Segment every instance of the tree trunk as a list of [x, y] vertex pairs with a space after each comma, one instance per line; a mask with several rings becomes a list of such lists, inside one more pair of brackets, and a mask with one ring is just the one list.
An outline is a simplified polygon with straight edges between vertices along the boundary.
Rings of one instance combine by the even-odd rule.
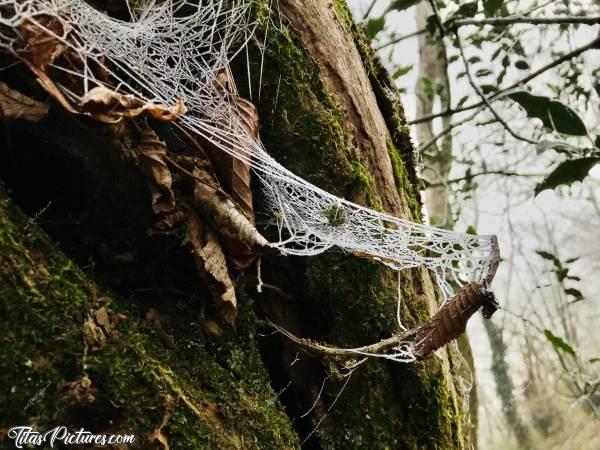
[[[149, 448], [151, 438], [166, 438], [172, 449], [209, 448], [296, 448], [306, 439], [305, 448], [341, 449], [410, 448], [467, 448], [469, 436], [462, 431], [460, 400], [453, 383], [453, 354], [410, 365], [374, 360], [360, 366], [349, 379], [340, 376], [340, 361], [312, 357], [278, 335], [265, 335], [257, 328], [256, 317], [267, 317], [296, 333], [344, 347], [371, 343], [395, 333], [396, 274], [378, 264], [334, 251], [311, 258], [269, 256], [262, 258], [263, 295], [256, 292], [254, 268], [236, 274], [239, 314], [234, 327], [215, 319], [210, 292], [198, 278], [190, 255], [181, 248], [181, 236], [148, 236], [145, 231], [156, 220], [151, 213], [148, 190], [131, 157], [132, 135], [124, 127], [103, 125], [70, 115], [54, 105], [47, 117], [37, 124], [10, 122], [3, 132], [0, 203], [0, 371], [3, 383], [0, 389], [0, 443], [12, 425], [33, 425], [41, 431], [62, 424], [94, 430], [136, 434], [139, 447]], [[261, 136], [268, 151], [294, 172], [330, 192], [411, 220], [420, 220], [419, 182], [413, 165], [413, 151], [401, 106], [389, 79], [342, 1], [284, 0], [271, 12], [267, 0], [256, 2], [257, 42], [266, 42], [266, 49], [250, 48], [249, 60], [253, 95], [261, 117]], [[426, 320], [436, 306], [436, 293], [428, 273], [415, 269], [402, 273], [403, 316], [409, 327]], [[2, 73], [3, 81], [25, 93], [40, 96], [32, 78], [20, 67]], [[240, 59], [233, 64], [240, 86], [248, 70]], [[260, 212], [260, 193], [254, 195]]]
[[[435, 102], [439, 100], [441, 110], [449, 109], [451, 105], [450, 85], [447, 70], [447, 58], [445, 46], [431, 38], [428, 32], [418, 35], [419, 51], [419, 73], [416, 89], [417, 94], [416, 117], [423, 117], [433, 113]], [[453, 228], [453, 219], [448, 194], [445, 184], [450, 173], [452, 162], [452, 134], [448, 133], [423, 151], [422, 157], [424, 162], [424, 178], [430, 183], [437, 186], [429, 186], [425, 191], [425, 202], [430, 222], [437, 227]], [[420, 146], [425, 146], [432, 142], [436, 134], [433, 127], [433, 120], [416, 125], [417, 138]], [[427, 2], [420, 2], [416, 7], [416, 14], [417, 30], [427, 27], [427, 19], [434, 13]], [[450, 125], [453, 116], [448, 116], [441, 119], [443, 130]]]
[[[417, 139], [421, 147], [431, 144], [430, 148], [425, 148], [421, 155], [423, 166], [422, 172], [426, 181], [436, 186], [427, 186], [424, 195], [424, 202], [430, 223], [435, 226], [450, 229], [455, 225], [446, 183], [449, 177], [453, 160], [453, 141], [451, 132], [439, 140], [434, 141], [433, 121], [428, 121], [415, 126]], [[423, 33], [418, 36], [419, 54], [419, 72], [415, 88], [417, 93], [416, 118], [434, 114], [435, 102], [439, 100], [440, 110], [451, 109], [451, 95], [446, 48], [444, 43], [432, 38], [428, 33]], [[466, 364], [459, 370], [459, 374], [470, 381], [469, 411], [465, 416], [463, 427], [468, 434], [471, 444], [477, 447], [478, 415], [478, 400], [476, 382], [476, 376], [472, 350], [466, 334], [457, 338], [458, 350], [464, 357]], [[433, 13], [429, 2], [419, 2], [416, 6], [416, 20], [417, 30], [427, 27], [427, 20]], [[442, 130], [448, 127], [452, 120], [452, 115], [441, 119]]]

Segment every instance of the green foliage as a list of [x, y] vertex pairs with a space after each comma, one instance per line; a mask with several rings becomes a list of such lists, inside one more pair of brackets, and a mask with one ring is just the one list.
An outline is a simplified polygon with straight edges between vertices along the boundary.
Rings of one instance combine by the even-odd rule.
[[545, 329], [544, 334], [550, 343], [558, 350], [568, 354], [575, 358], [576, 354], [575, 350], [562, 338], [553, 334], [549, 329]]
[[540, 183], [535, 187], [535, 195], [547, 189], [553, 189], [561, 184], [570, 185], [575, 182], [583, 180], [594, 166], [600, 162], [600, 157], [586, 157], [571, 160], [567, 160], [561, 163]]
[[566, 293], [574, 298], [575, 299], [570, 302], [573, 303], [584, 300], [584, 297], [580, 290], [573, 288], [569, 288], [565, 289], [565, 293]]
[[576, 276], [570, 275], [570, 270], [569, 265], [577, 260], [579, 258], [570, 258], [562, 261], [555, 255], [547, 251], [537, 250], [536, 253], [543, 258], [547, 260], [552, 261], [554, 266], [553, 271], [556, 275], [557, 281], [562, 282], [566, 280], [580, 281], [580, 278]]
[[489, 17], [494, 15], [503, 5], [503, 0], [483, 0], [483, 6], [485, 15]]
[[405, 65], [407, 66], [402, 66], [397, 69], [393, 72], [392, 77], [393, 79], [397, 79], [408, 73], [413, 69], [414, 65]]
[[459, 100], [456, 106], [456, 108], [460, 108], [461, 107], [465, 104], [469, 97], [470, 96], [466, 95]]
[[366, 21], [365, 26], [365, 33], [370, 39], [374, 39], [377, 34], [381, 32], [384, 28], [385, 24], [385, 15], [380, 16], [382, 17], [374, 18], [370, 19]]
[[393, 0], [390, 4], [387, 9], [388, 11], [393, 10], [400, 11], [405, 10], [419, 3], [421, 1], [419, 0]]
[[457, 16], [466, 17], [473, 17], [477, 14], [478, 10], [478, 1], [473, 1], [471, 2], [462, 3], [456, 12], [453, 17]]
[[528, 70], [530, 67], [528, 63], [524, 60], [517, 60], [514, 64], [517, 69], [522, 70]]
[[526, 111], [528, 116], [540, 119], [545, 127], [557, 131], [561, 133], [578, 136], [583, 136], [587, 135], [587, 130], [585, 124], [574, 110], [558, 101], [549, 98], [544, 96], [536, 96], [524, 91], [520, 91], [509, 95], [508, 97], [515, 101]]

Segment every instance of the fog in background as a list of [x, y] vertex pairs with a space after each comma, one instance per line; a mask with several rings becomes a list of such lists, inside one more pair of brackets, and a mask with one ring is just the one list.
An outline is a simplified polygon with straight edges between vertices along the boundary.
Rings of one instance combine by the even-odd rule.
[[[454, 162], [450, 178], [462, 177], [469, 166], [530, 174], [526, 177], [492, 176], [478, 177], [476, 189], [468, 195], [451, 195], [455, 208], [460, 208], [460, 217], [454, 229], [461, 231], [473, 225], [479, 234], [497, 234], [503, 259], [492, 287], [506, 312], [500, 311], [492, 320], [502, 328], [517, 401], [526, 404], [532, 366], [543, 373], [546, 392], [535, 400], [542, 403], [535, 408], [544, 408], [544, 397], [548, 405], [556, 403], [555, 423], [562, 423], [565, 417], [578, 414], [586, 400], [562, 394], [560, 382], [564, 377], [563, 369], [543, 362], [554, 358], [540, 328], [553, 330], [559, 335], [566, 319], [575, 332], [570, 340], [580, 360], [584, 361], [589, 382], [597, 380], [600, 364], [588, 364], [589, 360], [600, 357], [600, 231], [600, 166], [596, 166], [584, 182], [543, 192], [534, 199], [533, 189], [550, 170], [550, 165], [560, 159], [551, 149], [541, 152], [532, 145], [507, 137], [503, 145], [497, 145], [504, 130], [498, 124], [484, 127], [475, 125], [493, 117], [485, 110], [481, 116], [455, 130], [453, 144]], [[503, 420], [501, 406], [491, 372], [491, 351], [481, 318], [477, 315], [469, 323], [468, 332], [474, 355], [478, 383], [480, 448], [517, 448]], [[598, 32], [598, 27], [581, 27], [566, 39], [548, 27], [542, 31], [523, 25], [522, 43], [532, 69], [551, 61], [547, 46], [567, 51], [592, 40]], [[392, 73], [398, 66], [415, 65], [408, 73], [397, 80], [408, 120], [415, 118], [416, 103], [415, 86], [417, 80], [419, 60], [418, 39], [414, 37], [382, 50], [381, 57]], [[562, 261], [579, 258], [567, 264], [573, 280], [566, 280], [564, 286], [578, 289], [585, 299], [571, 304], [557, 283], [552, 261], [538, 255], [539, 250], [551, 253]], [[395, 32], [401, 36], [416, 31], [415, 11], [413, 7], [405, 11], [388, 13], [384, 35]], [[546, 448], [580, 448], [576, 436], [583, 428], [600, 429], [592, 414], [573, 428], [562, 430], [563, 435]], [[458, 76], [464, 69], [459, 62], [450, 65], [449, 72], [453, 104], [464, 95], [476, 96], [464, 76]], [[516, 130], [522, 129], [525, 134], [531, 121], [516, 107], [501, 101], [495, 104]], [[587, 105], [569, 104], [581, 114], [589, 130], [598, 130], [598, 95]], [[560, 81], [551, 71], [531, 83], [536, 94], [554, 96], [543, 83]], [[349, 0], [356, 21], [361, 19], [371, 0]], [[584, 54], [584, 62], [591, 70], [599, 66], [598, 51]], [[489, 53], [492, 46], [484, 43], [482, 49], [466, 48], [467, 56]], [[389, 2], [379, 0], [369, 17], [379, 17]], [[517, 70], [509, 71], [503, 85], [508, 85], [518, 78]], [[593, 81], [587, 74], [578, 78], [578, 84], [590, 86]], [[600, 448], [600, 441], [591, 442], [587, 439], [585, 448]], [[517, 2], [525, 10], [530, 2]], [[520, 414], [529, 416], [529, 411], [522, 407]], [[412, 134], [415, 144], [419, 144], [413, 127]], [[441, 130], [439, 118], [433, 128]], [[590, 1], [590, 12], [598, 5]], [[461, 35], [468, 35], [469, 29], [461, 30]], [[378, 36], [381, 43], [387, 38]]]

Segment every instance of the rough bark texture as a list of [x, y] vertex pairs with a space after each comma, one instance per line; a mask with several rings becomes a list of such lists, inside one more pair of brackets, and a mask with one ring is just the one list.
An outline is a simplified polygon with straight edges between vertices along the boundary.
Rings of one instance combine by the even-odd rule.
[[[464, 448], [469, 438], [461, 430], [461, 413], [452, 378], [453, 355], [409, 366], [373, 360], [356, 371], [323, 421], [346, 380], [339, 375], [339, 362], [311, 357], [277, 335], [262, 336], [256, 329], [255, 315], [268, 317], [297, 334], [347, 347], [371, 343], [395, 333], [396, 274], [380, 265], [336, 252], [310, 258], [263, 256], [262, 271], [265, 284], [276, 287], [257, 295], [252, 273], [236, 275], [240, 311], [235, 329], [213, 319], [209, 290], [199, 282], [190, 257], [174, 236], [148, 237], [144, 231], [153, 222], [148, 189], [130, 161], [131, 145], [126, 132], [71, 116], [55, 106], [40, 124], [11, 123], [3, 134], [1, 175], [12, 191], [0, 190], [0, 371], [3, 383], [0, 389], [0, 440], [12, 424], [36, 424], [41, 430], [64, 422], [97, 430], [135, 433], [141, 442], [168, 416], [163, 432], [173, 448], [295, 448], [310, 435], [304, 446], [323, 449]], [[263, 50], [251, 49], [249, 61], [254, 95], [262, 122], [261, 135], [268, 150], [282, 163], [319, 186], [341, 196], [415, 220], [421, 219], [412, 147], [400, 105], [387, 76], [342, 2], [281, 0], [278, 11], [269, 11], [267, 1], [254, 1], [258, 28], [257, 42], [267, 42]], [[435, 308], [436, 296], [429, 275], [420, 269], [403, 272], [403, 315], [408, 325], [424, 322]], [[84, 337], [84, 322], [103, 306], [128, 317], [96, 352]], [[94, 402], [76, 403], [60, 386], [87, 376], [96, 390]], [[2, 76], [10, 85], [39, 98], [33, 80], [17, 69]], [[239, 60], [234, 68], [241, 86], [246, 69]], [[259, 72], [264, 57], [261, 96], [257, 99]], [[15, 203], [36, 221], [22, 215]], [[314, 404], [314, 412], [301, 417]]]
[[[415, 89], [417, 93], [416, 118], [433, 114], [437, 99], [442, 110], [451, 107], [451, 96], [446, 47], [427, 33], [418, 35], [419, 53], [419, 72]], [[423, 175], [426, 181], [438, 185], [426, 187], [424, 195], [424, 202], [430, 223], [436, 226], [451, 229], [454, 225], [454, 217], [452, 213], [448, 189], [445, 183], [449, 179], [453, 158], [453, 144], [452, 133], [448, 133], [420, 155], [424, 164]], [[464, 429], [468, 431], [471, 444], [477, 448], [478, 405], [474, 363], [471, 347], [466, 334], [457, 340], [459, 350], [465, 359], [466, 365], [460, 369], [460, 375], [471, 381], [472, 387], [469, 399], [469, 414], [465, 414]], [[416, 125], [416, 137], [420, 146], [425, 146], [434, 139], [434, 120]], [[428, 18], [434, 13], [429, 2], [420, 2], [415, 7], [417, 29], [426, 28]], [[445, 129], [452, 123], [452, 116], [441, 118], [441, 129]]]

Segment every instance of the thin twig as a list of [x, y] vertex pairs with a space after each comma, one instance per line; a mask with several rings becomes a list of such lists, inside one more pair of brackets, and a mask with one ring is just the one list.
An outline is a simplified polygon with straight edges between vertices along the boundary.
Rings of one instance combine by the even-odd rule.
[[480, 172], [466, 176], [447, 180], [443, 183], [432, 183], [427, 185], [427, 187], [440, 187], [449, 184], [457, 183], [463, 181], [467, 181], [480, 176], [493, 175], [499, 175], [513, 177], [540, 177], [546, 175], [542, 173], [521, 173], [499, 170], [491, 171]]
[[380, 341], [374, 344], [353, 348], [340, 348], [321, 344], [310, 339], [300, 338], [289, 331], [274, 323], [268, 320], [258, 320], [258, 325], [268, 326], [273, 328], [292, 341], [303, 347], [308, 351], [322, 355], [346, 358], [355, 358], [357, 354], [384, 354], [387, 350], [392, 349], [416, 334], [416, 329], [410, 330]]
[[402, 41], [410, 38], [415, 37], [424, 33], [428, 31], [424, 27], [423, 29], [417, 30], [414, 32], [403, 35], [396, 37], [385, 43], [375, 47], [375, 50], [378, 51], [390, 46], [398, 43]]
[[462, 125], [467, 122], [473, 119], [484, 107], [481, 107], [471, 115], [457, 122], [450, 124], [436, 135], [431, 138], [432, 139], [418, 149], [420, 153], [425, 152], [428, 148], [432, 146], [441, 138], [452, 131], [455, 128]]
[[[547, 71], [567, 61], [572, 59], [589, 50], [596, 48], [600, 45], [600, 38], [597, 38], [587, 44], [572, 51], [538, 69], [527, 76], [504, 88], [495, 92], [487, 98], [490, 100], [496, 100], [506, 93], [521, 85], [525, 84]], [[459, 108], [449, 109], [442, 112], [421, 117], [406, 123], [413, 125], [429, 121], [439, 117], [443, 117], [463, 112], [483, 106], [485, 102], [481, 101], [476, 103], [470, 104]]]
[[370, 14], [372, 10], [376, 4], [378, 0], [372, 0], [371, 4], [369, 5], [362, 18], [362, 21], [366, 20]]
[[565, 16], [543, 17], [514, 16], [510, 17], [502, 17], [478, 19], [451, 19], [446, 22], [446, 25], [451, 28], [472, 25], [480, 26], [489, 25], [495, 25], [530, 24], [534, 25], [549, 24], [572, 24], [595, 25], [600, 24], [600, 16]]
[[464, 64], [466, 74], [469, 82], [487, 108], [499, 123], [504, 127], [507, 132], [517, 139], [535, 145], [537, 142], [516, 133], [492, 106], [490, 100], [485, 95], [474, 79], [470, 69], [470, 66], [465, 54], [460, 35], [459, 30], [455, 30], [456, 41], [460, 54]]

